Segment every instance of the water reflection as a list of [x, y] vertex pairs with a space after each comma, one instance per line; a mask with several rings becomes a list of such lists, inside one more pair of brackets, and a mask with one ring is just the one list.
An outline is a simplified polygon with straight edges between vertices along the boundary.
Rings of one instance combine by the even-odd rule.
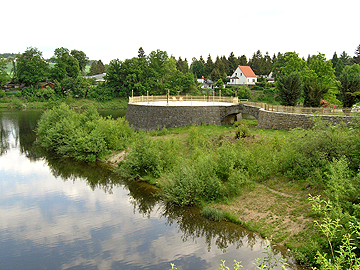
[[156, 188], [145, 183], [127, 182], [112, 171], [108, 165], [101, 163], [87, 163], [56, 157], [33, 144], [36, 139], [33, 131], [40, 113], [31, 113], [18, 112], [0, 114], [1, 122], [0, 194], [0, 269], [168, 269], [172, 261], [180, 269], [217, 269], [221, 259], [225, 259], [230, 263], [233, 259], [242, 260], [244, 267], [251, 269], [254, 258], [263, 256], [263, 249], [268, 243], [256, 234], [245, 230], [239, 226], [226, 222], [213, 222], [203, 218], [197, 208], [181, 208], [163, 204], [160, 199]]

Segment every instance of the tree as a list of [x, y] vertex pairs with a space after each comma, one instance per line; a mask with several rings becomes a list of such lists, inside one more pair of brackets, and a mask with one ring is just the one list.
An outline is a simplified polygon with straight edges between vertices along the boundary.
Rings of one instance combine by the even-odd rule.
[[344, 67], [344, 64], [342, 60], [338, 58], [337, 53], [335, 52], [331, 61], [332, 61], [333, 67], [335, 71], [335, 76], [338, 78], [340, 75]]
[[222, 89], [224, 88], [224, 83], [222, 79], [218, 79], [215, 84], [215, 87], [221, 90]]
[[276, 83], [279, 94], [281, 100], [281, 104], [287, 106], [296, 106], [299, 101], [300, 98], [302, 93], [302, 85], [300, 73], [296, 71], [288, 75], [282, 75], [278, 78]]
[[360, 46], [359, 44], [355, 52], [355, 56], [353, 58], [354, 63], [359, 64], [360, 64]]
[[231, 52], [228, 58], [228, 60], [230, 72], [234, 72], [238, 65], [238, 63], [237, 59], [234, 54], [235, 53]]
[[209, 53], [206, 63], [204, 65], [204, 69], [205, 77], [210, 77], [210, 75], [214, 68], [214, 64], [211, 57], [210, 53]]
[[[243, 56], [238, 57], [238, 65], [243, 66], [247, 66], [248, 64], [247, 57], [245, 55], [241, 55]], [[236, 69], [232, 70], [235, 71], [235, 70]]]
[[54, 67], [51, 71], [51, 75], [53, 79], [58, 81], [61, 82], [64, 78], [69, 77], [76, 78], [79, 74], [80, 69], [78, 60], [73, 56], [71, 55], [70, 54], [69, 50], [66, 48], [61, 47], [56, 49], [55, 48], [54, 55], [52, 58], [55, 62], [55, 66]]
[[164, 82], [165, 72], [165, 67], [166, 63], [169, 59], [167, 52], [158, 49], [155, 51], [153, 51], [149, 54], [148, 59], [149, 63], [148, 78], [149, 85], [152, 92], [152, 94], [158, 95], [162, 95], [165, 94]]
[[263, 68], [265, 65], [264, 59], [260, 50], [259, 50], [255, 53], [254, 53], [252, 58], [250, 59], [249, 60], [249, 66], [251, 67], [255, 74], [262, 75], [264, 75], [264, 68]]
[[10, 81], [10, 76], [8, 74], [6, 70], [7, 66], [7, 60], [2, 57], [0, 57], [0, 87], [3, 87], [6, 83]]
[[344, 50], [341, 54], [339, 59], [343, 62], [344, 66], [348, 65], [352, 65], [353, 64], [353, 60]]
[[211, 79], [214, 81], [216, 81], [220, 79], [225, 79], [227, 75], [227, 59], [221, 58], [218, 56], [217, 55], [214, 65], [214, 67], [210, 75]]
[[11, 71], [10, 73], [11, 79], [14, 83], [16, 80], [16, 60], [19, 56], [19, 54], [14, 56], [12, 56], [13, 54], [12, 55], [7, 57], [6, 59], [7, 63], [11, 63], [12, 65]]
[[302, 74], [308, 70], [306, 61], [300, 58], [297, 53], [293, 52], [289, 52], [284, 54], [284, 58], [280, 58], [278, 63], [275, 67], [279, 67], [280, 73], [287, 76], [294, 72], [298, 72]]
[[115, 59], [110, 61], [107, 72], [105, 76], [106, 84], [109, 88], [111, 88], [114, 95], [117, 93], [121, 96], [125, 96], [129, 93], [124, 93], [122, 92], [122, 88], [124, 80], [124, 77], [120, 75], [122, 75], [122, 63], [119, 59]]
[[185, 74], [189, 71], [189, 67], [188, 64], [187, 59], [183, 60], [182, 59], [180, 56], [176, 63], [177, 70], [178, 70], [184, 74]]
[[97, 60], [99, 61], [93, 61], [91, 64], [90, 69], [88, 75], [91, 76], [93, 75], [105, 73], [106, 71], [105, 67], [101, 60]]
[[321, 100], [331, 87], [336, 87], [336, 82], [335, 71], [332, 65], [331, 60], [326, 60], [325, 55], [320, 53], [317, 55], [313, 55], [310, 60], [309, 70], [305, 72], [303, 76], [304, 88], [304, 107], [319, 107]]
[[75, 50], [76, 49], [72, 50], [70, 54], [78, 61], [79, 65], [80, 72], [84, 73], [85, 72], [85, 68], [89, 61], [89, 59], [83, 51]]
[[138, 58], [142, 58], [145, 59], [146, 57], [146, 55], [144, 50], [141, 46], [138, 50]]
[[36, 48], [28, 47], [26, 51], [19, 56], [17, 60], [17, 68], [16, 72], [18, 81], [26, 86], [33, 86], [40, 82], [45, 81], [48, 76], [49, 72], [49, 67], [42, 56], [42, 52], [41, 52]]
[[273, 63], [271, 58], [268, 53], [267, 51], [264, 57], [264, 64], [263, 71], [265, 75], [271, 74], [270, 73], [272, 69], [272, 65]]
[[345, 66], [339, 78], [341, 85], [340, 89], [342, 97], [343, 105], [345, 107], [352, 107], [358, 100], [359, 102], [360, 92], [360, 67], [358, 64], [354, 64], [351, 66]]
[[200, 60], [198, 60], [194, 57], [190, 66], [190, 70], [194, 75], [194, 77], [198, 78], [202, 78], [200, 77], [205, 76], [204, 69], [204, 63]]

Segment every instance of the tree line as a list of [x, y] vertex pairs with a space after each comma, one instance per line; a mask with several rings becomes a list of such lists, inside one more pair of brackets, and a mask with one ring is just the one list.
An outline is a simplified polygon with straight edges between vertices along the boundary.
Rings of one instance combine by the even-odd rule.
[[[227, 82], [238, 65], [249, 65], [257, 75], [269, 75], [271, 71], [276, 80], [276, 94], [278, 94], [283, 105], [295, 105], [300, 102], [307, 106], [319, 107], [322, 100], [327, 100], [328, 104], [342, 104], [347, 108], [359, 101], [360, 73], [359, 69], [360, 57], [360, 44], [355, 51], [355, 57], [350, 57], [345, 51], [338, 57], [336, 52], [331, 60], [327, 60], [323, 54], [310, 56], [306, 59], [300, 58], [296, 52], [279, 53], [271, 57], [267, 52], [264, 56], [259, 49], [249, 59], [244, 55], [236, 57], [232, 51], [229, 56], [217, 56], [214, 62], [210, 54], [205, 61], [201, 55], [198, 59], [193, 57], [190, 66], [187, 59], [170, 57], [166, 51], [159, 50], [153, 51], [146, 55], [142, 47], [139, 48], [137, 57], [125, 60], [113, 59], [108, 65], [104, 65], [101, 60], [91, 62], [91, 66], [88, 75], [105, 73], [106, 82], [90, 89], [89, 86], [94, 85], [94, 80], [88, 80], [81, 76], [86, 74], [85, 68], [89, 63], [89, 59], [83, 51], [66, 49], [62, 47], [55, 49], [54, 56], [46, 61], [42, 56], [42, 52], [36, 48], [30, 47], [24, 52], [15, 58], [13, 54], [6, 54], [7, 59], [0, 57], [0, 85], [2, 86], [11, 80], [28, 88], [24, 91], [27, 95], [38, 96], [45, 99], [51, 96], [63, 96], [70, 95], [80, 98], [96, 98], [101, 100], [119, 97], [126, 97], [132, 94], [139, 95], [163, 95], [168, 89], [173, 94], [198, 94], [200, 89], [196, 79], [204, 77], [213, 81], [220, 88]], [[40, 82], [53, 81], [55, 85], [54, 91], [48, 93], [36, 93]], [[6, 61], [11, 62], [13, 66], [12, 79], [6, 72]]]

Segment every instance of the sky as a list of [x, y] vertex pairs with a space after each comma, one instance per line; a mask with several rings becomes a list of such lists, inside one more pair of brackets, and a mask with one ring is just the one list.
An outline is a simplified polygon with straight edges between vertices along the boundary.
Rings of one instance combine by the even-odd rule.
[[176, 58], [186, 58], [190, 64], [193, 57], [206, 59], [209, 53], [214, 61], [217, 56], [229, 56], [232, 51], [235, 56], [246, 55], [248, 59], [259, 49], [264, 56], [267, 51], [270, 56], [279, 52], [297, 52], [300, 57], [321, 53], [331, 60], [335, 51], [339, 55], [344, 51], [352, 57], [360, 42], [359, 29], [358, 1], [352, 0], [333, 1], [323, 0], [305, 0], [301, 1], [273, 0], [269, 1], [231, 0], [214, 1], [192, 0], [173, 1], [169, 0], [139, 0], [135, 1], [111, 0], [94, 1], [72, 0], [55, 1], [43, 0], [11, 0], [1, 4], [1, 19], [2, 23], [0, 53], [22, 53], [29, 47], [37, 47], [43, 54], [44, 58], [50, 58], [56, 48], [64, 47], [83, 51], [92, 61], [101, 59], [103, 63], [108, 63], [113, 59], [123, 60], [137, 56], [139, 47], [143, 48], [146, 54], [158, 49], [165, 51]]

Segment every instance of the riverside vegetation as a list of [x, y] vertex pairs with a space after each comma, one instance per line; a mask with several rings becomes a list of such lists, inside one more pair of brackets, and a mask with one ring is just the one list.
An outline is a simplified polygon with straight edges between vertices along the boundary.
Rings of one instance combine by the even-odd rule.
[[288, 131], [262, 130], [255, 127], [256, 121], [244, 120], [232, 126], [214, 126], [204, 125], [144, 132], [134, 131], [123, 118], [115, 119], [101, 117], [93, 106], [78, 112], [71, 109], [64, 103], [45, 112], [39, 121], [37, 129], [38, 142], [43, 146], [61, 155], [71, 156], [77, 159], [91, 161], [98, 159], [107, 161], [111, 155], [122, 152], [123, 160], [119, 161], [116, 169], [122, 176], [135, 181], [146, 181], [160, 187], [160, 196], [167, 203], [181, 205], [191, 205], [203, 208], [203, 214], [214, 220], [228, 219], [260, 232], [264, 236], [289, 248], [300, 263], [324, 269], [359, 269], [359, 253], [358, 246], [360, 210], [360, 175], [359, 171], [360, 157], [360, 125], [356, 121], [350, 126], [343, 124], [335, 126], [314, 117], [315, 124], [313, 128], [308, 130], [295, 129]]

